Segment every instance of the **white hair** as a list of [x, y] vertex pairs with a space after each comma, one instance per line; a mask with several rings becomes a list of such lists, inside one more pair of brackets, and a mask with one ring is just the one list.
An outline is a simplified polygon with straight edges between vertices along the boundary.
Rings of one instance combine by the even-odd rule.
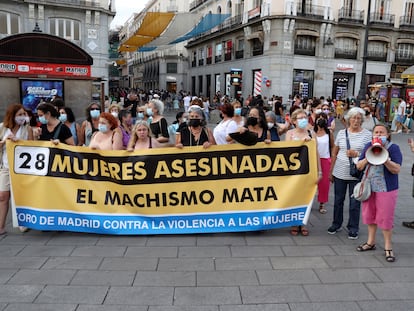
[[164, 109], [164, 104], [161, 100], [155, 99], [153, 99], [148, 102], [152, 103], [158, 112], [159, 115], [163, 115]]
[[359, 114], [360, 114], [362, 118], [362, 122], [364, 122], [365, 118], [365, 113], [364, 109], [363, 109], [359, 107], [354, 107], [350, 109], [344, 117], [344, 118], [346, 122], [349, 122], [349, 119]]

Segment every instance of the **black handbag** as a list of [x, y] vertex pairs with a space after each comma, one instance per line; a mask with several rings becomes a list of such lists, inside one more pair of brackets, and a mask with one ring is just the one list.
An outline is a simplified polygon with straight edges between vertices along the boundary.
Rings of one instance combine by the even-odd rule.
[[[361, 180], [364, 172], [357, 169], [356, 165], [353, 161], [351, 157], [349, 157], [350, 169], [350, 174], [351, 176], [356, 178], [359, 180]], [[347, 128], [345, 131], [346, 135], [347, 149], [348, 151], [350, 149], [350, 145], [348, 133], [348, 132]]]

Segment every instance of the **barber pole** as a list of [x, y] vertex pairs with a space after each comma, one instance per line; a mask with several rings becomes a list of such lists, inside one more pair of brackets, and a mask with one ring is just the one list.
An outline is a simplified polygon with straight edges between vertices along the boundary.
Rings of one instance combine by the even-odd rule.
[[260, 71], [255, 71], [254, 74], [254, 96], [256, 96], [262, 93], [262, 72]]

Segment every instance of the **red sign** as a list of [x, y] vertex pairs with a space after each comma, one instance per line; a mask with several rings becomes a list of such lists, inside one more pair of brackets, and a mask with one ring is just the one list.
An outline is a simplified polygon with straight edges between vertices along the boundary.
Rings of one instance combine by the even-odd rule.
[[271, 80], [267, 80], [266, 82], [266, 86], [269, 87], [271, 86]]
[[91, 77], [91, 70], [90, 65], [81, 65], [59, 64], [38, 63], [26, 62], [2, 61], [0, 59], [0, 75], [8, 74], [13, 75], [19, 74], [19, 76], [30, 75], [45, 75], [65, 77], [69, 76], [74, 77], [74, 76], [83, 77]]

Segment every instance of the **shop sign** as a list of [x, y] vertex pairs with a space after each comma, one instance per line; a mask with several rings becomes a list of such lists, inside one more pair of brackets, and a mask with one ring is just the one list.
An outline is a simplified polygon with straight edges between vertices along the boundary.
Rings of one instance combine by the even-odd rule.
[[352, 64], [337, 64], [337, 65], [336, 69], [342, 71], [353, 71], [354, 69], [354, 65]]
[[46, 75], [63, 77], [67, 76], [90, 77], [91, 75], [91, 70], [90, 65], [82, 65], [60, 64], [55, 64], [27, 62], [4, 61], [0, 61], [0, 75], [5, 74], [11, 74], [15, 75], [17, 74], [21, 76], [28, 75]]

